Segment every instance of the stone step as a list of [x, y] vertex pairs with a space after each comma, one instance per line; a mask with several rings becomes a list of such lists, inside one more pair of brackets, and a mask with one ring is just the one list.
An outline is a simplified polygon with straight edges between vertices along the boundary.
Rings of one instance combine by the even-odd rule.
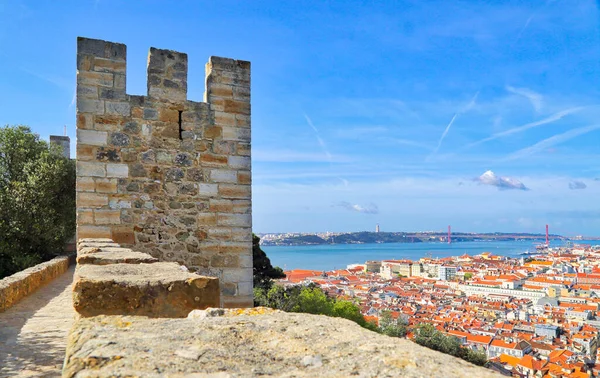
[[181, 266], [175, 263], [157, 262], [157, 263], [94, 265], [89, 264], [79, 265], [76, 271], [73, 290], [73, 300], [75, 309], [81, 316], [86, 317], [101, 315], [138, 315], [152, 317], [179, 318], [186, 317], [192, 310], [220, 306], [220, 292], [218, 278], [201, 276], [184, 270]]
[[81, 253], [77, 258], [77, 264], [105, 265], [122, 263], [127, 264], [154, 263], [160, 261], [146, 253], [137, 252], [124, 248], [113, 248], [117, 250], [110, 250], [107, 248], [96, 248], [97, 252], [85, 253]]

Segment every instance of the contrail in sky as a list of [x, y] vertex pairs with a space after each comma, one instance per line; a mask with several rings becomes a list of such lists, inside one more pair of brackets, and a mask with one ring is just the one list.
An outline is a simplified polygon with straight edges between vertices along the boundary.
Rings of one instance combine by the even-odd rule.
[[589, 126], [572, 129], [566, 132], [559, 134], [553, 136], [543, 140], [529, 147], [520, 150], [513, 153], [504, 159], [506, 160], [513, 160], [525, 157], [544, 150], [555, 145], [562, 143], [579, 136], [596, 130], [600, 129], [600, 125], [593, 125]]
[[[308, 124], [313, 130], [315, 134], [315, 136], [321, 148], [329, 161], [330, 166], [332, 167], [333, 160], [332, 157], [331, 153], [330, 153], [324, 140], [320, 137], [318, 129], [315, 127], [312, 121], [309, 116], [305, 113], [303, 114]], [[348, 185], [348, 180], [338, 176], [335, 177], [340, 180], [344, 185], [346, 188]]]
[[430, 156], [434, 156], [440, 148], [452, 125], [458, 116], [465, 113], [471, 109], [475, 104], [475, 103], [480, 91], [477, 91], [469, 103], [462, 109], [456, 112], [446, 127], [439, 140], [438, 144]]
[[568, 115], [579, 111], [585, 108], [583, 107], [574, 107], [572, 108], [566, 109], [551, 115], [541, 120], [533, 122], [517, 127], [512, 128], [498, 133], [493, 134], [488, 137], [470, 144], [464, 147], [464, 149], [470, 148], [480, 144], [488, 142], [499, 138], [508, 136], [514, 134], [520, 133], [532, 128], [540, 126], [557, 121]]
[[316, 128], [307, 114], [304, 114], [305, 120], [306, 118], [308, 125], [313, 129], [316, 138], [323, 151], [327, 157], [331, 164], [332, 160], [332, 156], [328, 150], [327, 146], [323, 139], [320, 137], [318, 129]]

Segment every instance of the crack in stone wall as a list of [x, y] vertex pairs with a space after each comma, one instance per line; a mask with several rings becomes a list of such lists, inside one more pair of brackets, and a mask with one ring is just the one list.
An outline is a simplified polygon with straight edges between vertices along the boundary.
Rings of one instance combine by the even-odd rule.
[[109, 238], [120, 244], [148, 253], [162, 261], [175, 261], [200, 274], [218, 277], [221, 287], [222, 305], [226, 307], [252, 307], [251, 161], [250, 156], [250, 62], [211, 56], [207, 64], [204, 103], [187, 100], [188, 54], [154, 48], [150, 48], [147, 70], [147, 96], [127, 95], [126, 90], [126, 45], [93, 39], [78, 38], [77, 51], [77, 224], [78, 238]]

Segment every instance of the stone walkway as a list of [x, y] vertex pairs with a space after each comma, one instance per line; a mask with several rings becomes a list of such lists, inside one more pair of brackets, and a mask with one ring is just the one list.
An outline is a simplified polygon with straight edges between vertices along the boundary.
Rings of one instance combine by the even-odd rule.
[[73, 323], [74, 315], [71, 286], [75, 267], [71, 267], [67, 272], [21, 301], [7, 311], [0, 313], [0, 377], [60, 377], [65, 351], [67, 334]]

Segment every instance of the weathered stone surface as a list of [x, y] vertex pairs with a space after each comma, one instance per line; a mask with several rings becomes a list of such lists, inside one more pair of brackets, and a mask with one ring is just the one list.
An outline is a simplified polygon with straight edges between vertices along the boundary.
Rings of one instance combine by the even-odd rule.
[[105, 249], [98, 249], [98, 251], [94, 253], [81, 253], [77, 258], [77, 263], [80, 264], [105, 265], [122, 263], [127, 264], [154, 263], [159, 260], [145, 253], [130, 251], [132, 250], [123, 248], [116, 251], [109, 251]]
[[182, 270], [177, 263], [155, 263], [148, 264], [79, 265], [76, 271], [73, 293], [74, 306], [77, 312], [84, 317], [102, 315], [139, 315], [153, 317], [185, 317], [191, 310], [220, 306], [220, 300], [218, 278], [201, 276]]
[[103, 316], [79, 320], [70, 333], [63, 377], [104, 377], [108, 376], [161, 377], [203, 377], [212, 375], [221, 377], [249, 377], [265, 375], [293, 377], [461, 377], [498, 377], [495, 373], [450, 356], [427, 349], [405, 339], [392, 338], [363, 329], [349, 320], [314, 315], [285, 313], [261, 308], [224, 310], [218, 309], [192, 313], [189, 319], [152, 319], [128, 316]]

